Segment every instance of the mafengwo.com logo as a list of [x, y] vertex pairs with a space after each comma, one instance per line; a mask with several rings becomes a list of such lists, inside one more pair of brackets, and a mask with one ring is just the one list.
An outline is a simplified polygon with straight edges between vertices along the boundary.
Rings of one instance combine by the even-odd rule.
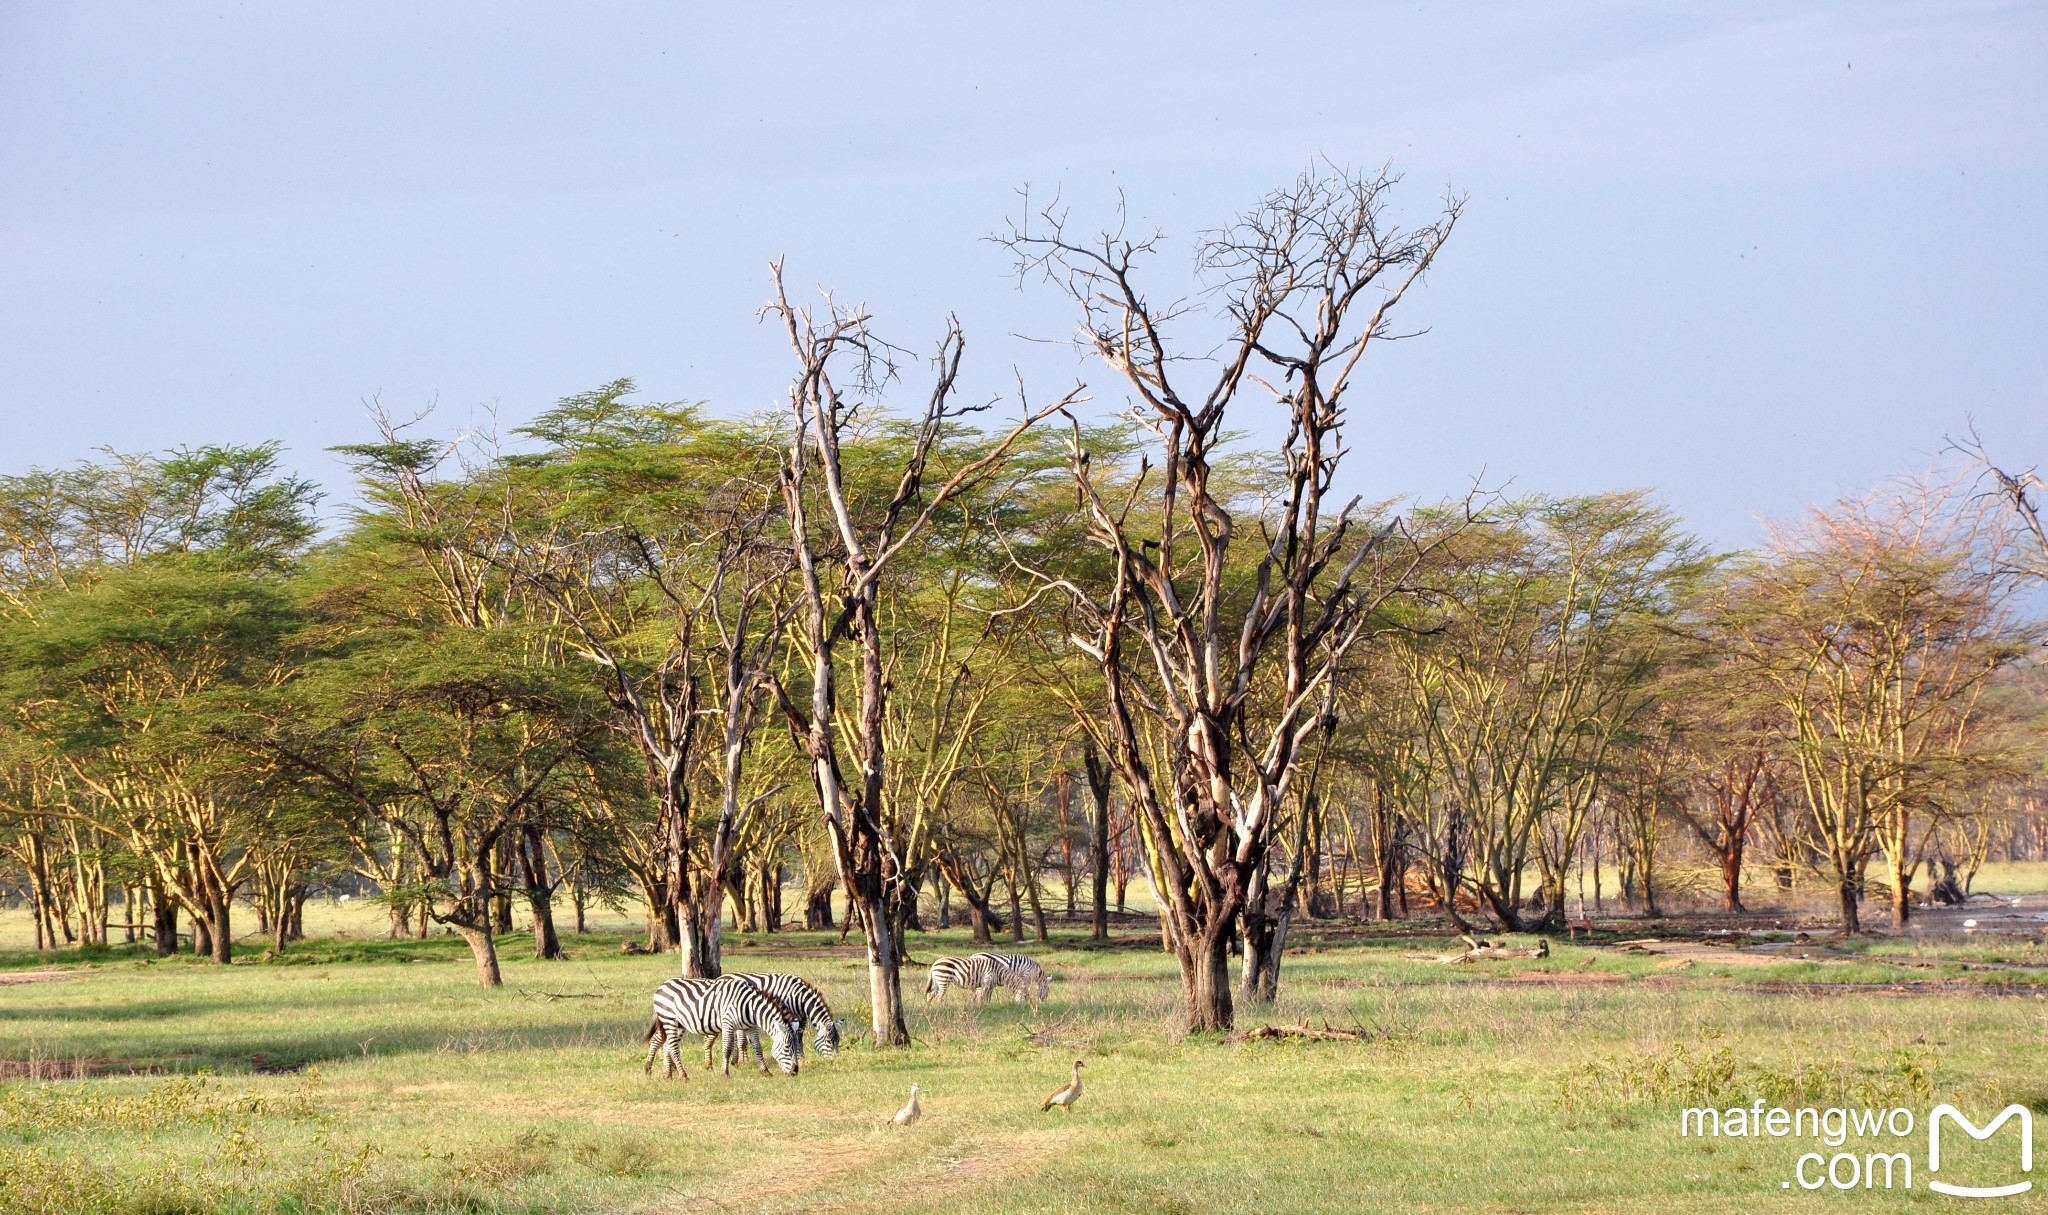
[[[1781, 1186], [1787, 1189], [1883, 1190], [1916, 1188], [1916, 1152], [1906, 1149], [1919, 1147], [1916, 1131], [1925, 1126], [1925, 1152], [1918, 1182], [1936, 1193], [1966, 1198], [1995, 1198], [2022, 1194], [2032, 1190], [2032, 1114], [2025, 1105], [2011, 1104], [1980, 1126], [1955, 1106], [1943, 1102], [1921, 1119], [1908, 1108], [1769, 1108], [1760, 1100], [1747, 1107], [1684, 1109], [1680, 1116], [1680, 1136], [1813, 1140], [1831, 1152], [1809, 1151], [1798, 1154]], [[2001, 1144], [2016, 1142], [2016, 1151], [1968, 1152], [1968, 1160], [1958, 1160], [1958, 1145], [1994, 1139]], [[1944, 1172], [1944, 1135], [1949, 1168]]]

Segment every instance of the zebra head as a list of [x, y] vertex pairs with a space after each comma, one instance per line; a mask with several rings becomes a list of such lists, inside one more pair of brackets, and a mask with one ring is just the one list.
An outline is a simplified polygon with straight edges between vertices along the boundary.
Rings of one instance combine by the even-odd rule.
[[845, 1018], [820, 1020], [816, 1025], [814, 1035], [815, 1046], [820, 1055], [827, 1058], [836, 1057], [839, 1049], [841, 1035], [847, 1023]]
[[1050, 981], [1048, 973], [1040, 968], [1036, 976], [1037, 998], [1041, 1003], [1048, 998]]
[[768, 1026], [771, 1042], [771, 1053], [784, 1074], [794, 1076], [799, 1072], [802, 1052], [801, 1023], [777, 1019], [770, 1022]]

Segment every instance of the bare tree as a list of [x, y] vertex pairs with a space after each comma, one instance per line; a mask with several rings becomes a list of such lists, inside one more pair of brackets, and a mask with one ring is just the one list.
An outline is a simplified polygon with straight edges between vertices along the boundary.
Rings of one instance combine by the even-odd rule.
[[[1041, 273], [1068, 292], [1082, 311], [1081, 342], [1127, 383], [1162, 464], [1155, 478], [1148, 462], [1118, 490], [1092, 467], [1076, 424], [1069, 463], [1091, 540], [1111, 558], [1107, 587], [1039, 570], [1076, 608], [1071, 640], [1098, 663], [1104, 679], [1112, 759], [1146, 832], [1193, 1031], [1226, 1030], [1233, 1024], [1228, 944], [1242, 917], [1267, 914], [1251, 897], [1295, 781], [1302, 747], [1333, 710], [1333, 672], [1400, 579], [1394, 523], [1357, 536], [1355, 503], [1328, 510], [1341, 456], [1344, 395], [1370, 342], [1389, 337], [1388, 315], [1433, 261], [1462, 206], [1450, 199], [1437, 221], [1412, 231], [1390, 224], [1386, 210], [1392, 175], [1311, 170], [1202, 243], [1197, 266], [1212, 282], [1229, 333], [1213, 360], [1192, 360], [1178, 350], [1179, 326], [1193, 305], [1156, 303], [1138, 284], [1139, 265], [1160, 246], [1160, 237], [1132, 238], [1120, 227], [1089, 240], [1069, 236], [1062, 214], [1042, 212], [1043, 229], [1014, 228], [1005, 243], [1017, 254], [1019, 275]], [[1276, 484], [1267, 503], [1237, 501], [1218, 472], [1227, 414], [1246, 389], [1268, 393], [1285, 422]], [[1249, 513], [1257, 528], [1255, 558], [1233, 566], [1239, 518]], [[1154, 719], [1166, 743], [1163, 772], [1148, 755], [1138, 717]], [[1214, 372], [1198, 396], [1183, 392], [1180, 372], [1192, 364]]]
[[[933, 386], [921, 415], [911, 426], [893, 488], [877, 506], [859, 498], [842, 454], [895, 370], [892, 349], [872, 333], [867, 312], [825, 300], [822, 316], [788, 301], [779, 261], [773, 267], [775, 299], [764, 312], [781, 321], [800, 369], [789, 393], [794, 425], [780, 478], [801, 589], [803, 636], [811, 666], [810, 705], [803, 709], [778, 681], [776, 693], [798, 744], [809, 758], [833, 855], [867, 946], [872, 1031], [876, 1045], [902, 1045], [910, 1041], [903, 1014], [896, 913], [906, 874], [888, 825], [884, 773], [887, 687], [879, 596], [883, 575], [955, 496], [993, 476], [1034, 422], [1080, 399], [1078, 388], [1051, 406], [1027, 412], [1020, 422], [933, 486], [928, 486], [932, 457], [966, 417], [988, 407], [962, 405], [956, 397], [965, 337], [955, 317], [938, 345]], [[859, 649], [858, 714], [851, 724], [840, 719], [835, 662], [837, 644], [849, 637]], [[822, 566], [829, 556], [840, 564], [838, 583], [828, 598]], [[814, 507], [826, 514], [817, 535], [810, 524]], [[851, 781], [845, 769], [848, 751], [859, 767]]]

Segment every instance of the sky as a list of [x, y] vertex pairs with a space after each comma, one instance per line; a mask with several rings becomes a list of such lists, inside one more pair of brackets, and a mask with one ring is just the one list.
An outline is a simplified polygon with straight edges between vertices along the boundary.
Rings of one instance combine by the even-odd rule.
[[[1083, 379], [1098, 410], [1123, 406], [1115, 382], [1071, 353], [1072, 307], [1044, 284], [1018, 281], [990, 235], [1054, 195], [1083, 228], [1113, 221], [1118, 200], [1167, 243], [1150, 270], [1161, 299], [1192, 290], [1193, 243], [1317, 161], [1400, 173], [1395, 213], [1425, 223], [1448, 191], [1467, 200], [1456, 234], [1399, 317], [1421, 336], [1371, 354], [1351, 404], [1349, 485], [1371, 497], [1452, 495], [1473, 481], [1550, 494], [1651, 486], [1715, 545], [1753, 544], [1759, 523], [1926, 464], [1972, 420], [2007, 463], [2048, 459], [2048, 4], [1605, 3], [1014, 5], [22, 4], [0, 3], [0, 475], [119, 450], [281, 440], [289, 464], [347, 500], [347, 474], [327, 448], [370, 438], [370, 403], [441, 429], [518, 425], [563, 396], [631, 376], [649, 400], [693, 400], [734, 415], [776, 406], [792, 369], [776, 332], [756, 319], [778, 256], [793, 288], [865, 302], [897, 345], [928, 350], [950, 311], [966, 326], [968, 390], [1054, 396]], [[1272, 422], [1251, 408], [1238, 424], [1256, 439]]]

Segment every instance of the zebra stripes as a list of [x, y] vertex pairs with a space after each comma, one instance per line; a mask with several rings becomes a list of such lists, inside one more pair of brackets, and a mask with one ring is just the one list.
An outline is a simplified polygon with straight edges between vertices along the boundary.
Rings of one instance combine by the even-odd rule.
[[[723, 1047], [723, 1074], [729, 1076], [734, 1056], [743, 1050], [746, 1033], [766, 1034], [778, 1065], [785, 1074], [795, 1076], [800, 1068], [802, 1023], [791, 1019], [779, 1004], [751, 982], [733, 975], [715, 980], [679, 978], [666, 981], [654, 994], [652, 1021], [645, 1037], [650, 1045], [643, 1071], [650, 1072], [658, 1051], [664, 1060], [665, 1077], [673, 1078], [679, 1071], [688, 1079], [680, 1059], [680, 1043], [685, 1033], [704, 1036], [707, 1069], [710, 1065], [713, 1039], [719, 1040]], [[761, 1069], [766, 1073], [766, 1058], [761, 1059]]]
[[[762, 990], [782, 1007], [788, 1019], [812, 1027], [815, 1048], [822, 1057], [836, 1057], [845, 1020], [833, 1018], [832, 1011], [819, 990], [803, 978], [793, 974], [764, 972], [728, 972], [733, 977], [746, 980]], [[753, 1046], [757, 1053], [759, 1049], [757, 1040]]]
[[925, 993], [927, 1002], [941, 1000], [946, 989], [955, 986], [968, 990], [977, 1001], [984, 1001], [997, 986], [1011, 989], [1019, 1002], [1029, 999], [1043, 1001], [1049, 993], [1049, 976], [1035, 960], [1025, 955], [984, 951], [966, 958], [946, 957], [935, 959], [931, 966]]

